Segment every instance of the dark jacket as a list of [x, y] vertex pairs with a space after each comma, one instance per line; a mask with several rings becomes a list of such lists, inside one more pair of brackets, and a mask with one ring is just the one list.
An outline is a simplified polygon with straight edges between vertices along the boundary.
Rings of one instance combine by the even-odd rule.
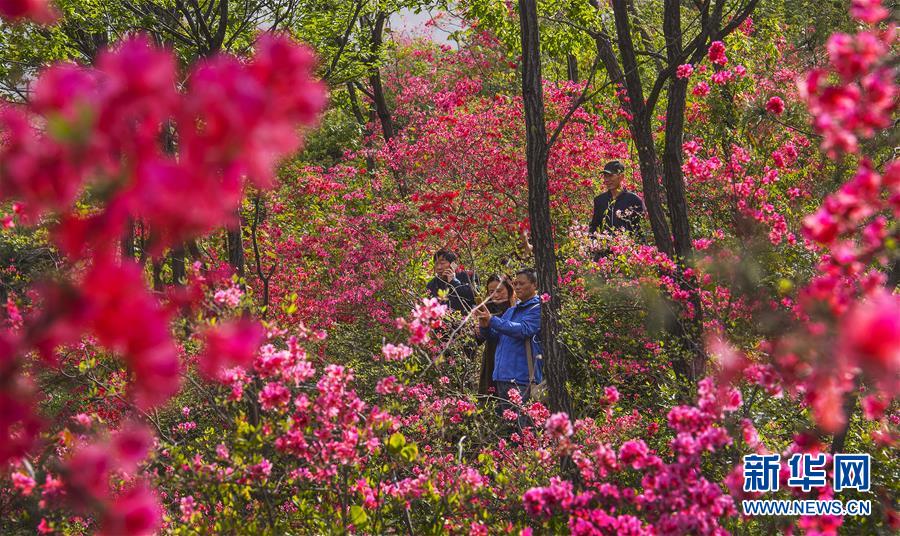
[[623, 230], [630, 233], [636, 238], [641, 239], [640, 222], [644, 209], [641, 199], [635, 194], [624, 189], [616, 198], [613, 204], [613, 210], [610, 210], [611, 196], [609, 191], [603, 193], [594, 198], [593, 215], [589, 228], [590, 235], [599, 229], [601, 232], [608, 231], [614, 232]]
[[[482, 337], [480, 332], [476, 335], [476, 339], [479, 344], [485, 343], [485, 346], [482, 357], [479, 379], [478, 394], [485, 395], [489, 394], [489, 390], [493, 385], [492, 377], [495, 364], [495, 354], [498, 340]], [[488, 302], [486, 306], [490, 313], [495, 316], [502, 316], [505, 311], [510, 307], [505, 303]]]
[[529, 380], [527, 357], [525, 344], [530, 344], [535, 362], [535, 382], [540, 383], [542, 379], [542, 359], [537, 359], [541, 352], [541, 348], [537, 340], [540, 332], [541, 316], [541, 296], [537, 296], [524, 302], [520, 302], [506, 310], [502, 317], [492, 316], [489, 327], [481, 328], [481, 336], [487, 339], [497, 341], [494, 370], [492, 377], [493, 381], [504, 381], [527, 385]]
[[475, 298], [471, 278], [467, 272], [462, 271], [457, 273], [454, 279], [449, 283], [436, 276], [427, 284], [427, 288], [432, 298], [437, 298], [440, 291], [447, 290], [448, 304], [452, 310], [467, 313], [471, 310], [475, 303]]

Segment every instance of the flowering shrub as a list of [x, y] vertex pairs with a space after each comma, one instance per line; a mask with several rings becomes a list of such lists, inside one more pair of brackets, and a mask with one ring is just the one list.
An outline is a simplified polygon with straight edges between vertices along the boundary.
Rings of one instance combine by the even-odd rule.
[[[171, 314], [148, 290], [140, 267], [132, 261], [115, 259], [112, 245], [123, 235], [129, 218], [142, 218], [154, 231], [154, 251], [206, 232], [228, 221], [240, 199], [244, 174], [257, 188], [270, 186], [273, 163], [299, 146], [296, 125], [311, 122], [324, 103], [324, 89], [310, 78], [312, 54], [282, 36], [263, 36], [249, 63], [221, 55], [195, 67], [184, 94], [177, 91], [173, 54], [152, 47], [145, 37], [135, 37], [100, 55], [93, 69], [63, 63], [47, 68], [35, 82], [34, 96], [27, 107], [3, 106], [0, 122], [4, 139], [0, 169], [3, 199], [18, 199], [25, 223], [55, 214], [61, 222], [50, 230], [72, 269], [64, 277], [37, 285], [28, 317], [0, 334], [3, 345], [3, 455], [2, 462], [21, 457], [35, 446], [40, 423], [31, 406], [31, 388], [21, 373], [33, 351], [48, 364], [59, 367], [58, 351], [88, 337], [124, 359], [133, 378], [128, 387], [136, 408], [144, 411], [164, 403], [180, 389], [182, 363], [168, 327]], [[119, 443], [95, 443], [81, 447], [76, 441], [62, 452], [64, 483], [77, 508], [99, 511], [102, 529], [109, 532], [147, 533], [159, 526], [161, 513], [155, 498], [137, 478], [113, 495], [109, 486], [110, 472], [131, 473], [148, 448], [147, 440], [139, 450], [133, 437], [127, 439], [127, 458], [115, 456]], [[87, 191], [101, 199], [98, 209], [84, 216], [74, 203]], [[178, 155], [167, 155], [157, 140], [162, 135], [178, 135]], [[215, 332], [220, 345], [245, 333]], [[229, 114], [214, 100], [218, 95], [235, 104]], [[191, 211], [182, 210], [185, 195], [198, 198]], [[211, 374], [216, 365], [204, 362], [204, 370]], [[230, 358], [216, 353], [214, 359]]]
[[[101, 53], [93, 67], [53, 64], [35, 78], [29, 103], [0, 107], [0, 199], [6, 212], [0, 238], [25, 236], [53, 253], [39, 263], [14, 263], [0, 274], [6, 309], [0, 334], [0, 500], [3, 532], [76, 533], [429, 533], [722, 534], [728, 532], [870, 533], [899, 527], [891, 490], [896, 476], [900, 303], [881, 273], [897, 260], [900, 165], [880, 144], [896, 110], [895, 38], [890, 13], [877, 1], [853, 0], [850, 10], [861, 28], [829, 38], [822, 63], [807, 73], [806, 56], [786, 42], [780, 20], [749, 19], [697, 63], [678, 65], [675, 77], [691, 80], [683, 156], [696, 255], [685, 269], [636, 236], [587, 236], [585, 225], [603, 161], [629, 158], [628, 110], [613, 103], [616, 89], [593, 81], [545, 83], [549, 131], [553, 132], [582, 91], [600, 91], [600, 97], [574, 110], [551, 150], [549, 189], [560, 254], [561, 342], [569, 362], [573, 414], [555, 413], [510, 391], [512, 408], [497, 416], [495, 397], [474, 395], [479, 363], [470, 320], [421, 294], [432, 249], [449, 244], [480, 277], [529, 262], [520, 234], [528, 228], [523, 113], [512, 61], [498, 39], [471, 20], [469, 41], [459, 49], [400, 39], [381, 69], [397, 132], [386, 142], [374, 125], [334, 162], [289, 160], [325, 103], [311, 53], [284, 36], [262, 34], [250, 57], [214, 56], [186, 69], [183, 84], [173, 54], [135, 35]], [[866, 452], [873, 456], [873, 492], [846, 495], [874, 500], [871, 518], [747, 519], [738, 512], [744, 493], [739, 459], [746, 453], [830, 453]], [[708, 377], [691, 386], [671, 366], [679, 356], [662, 328], [676, 320], [671, 302], [688, 318], [703, 318], [704, 339], [693, 343], [711, 359]], [[252, 263], [245, 275], [231, 273], [214, 232], [241, 223]], [[46, 2], [0, 3], [7, 19], [51, 20]], [[176, 282], [173, 252], [187, 243], [199, 251]], [[137, 225], [142, 259], [121, 254], [120, 242]], [[778, 498], [832, 498], [831, 492], [804, 492], [783, 486]], [[146, 281], [171, 269], [173, 284]], [[173, 267], [147, 269], [168, 254]], [[822, 178], [850, 176], [837, 189]]]

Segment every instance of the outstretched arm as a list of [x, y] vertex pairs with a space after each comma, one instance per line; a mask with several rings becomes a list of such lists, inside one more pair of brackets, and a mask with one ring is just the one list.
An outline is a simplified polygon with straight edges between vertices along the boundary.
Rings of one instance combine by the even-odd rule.
[[535, 305], [526, 311], [521, 317], [514, 321], [505, 319], [498, 317], [492, 317], [490, 321], [490, 327], [492, 331], [501, 334], [520, 339], [528, 339], [540, 332], [540, 305]]

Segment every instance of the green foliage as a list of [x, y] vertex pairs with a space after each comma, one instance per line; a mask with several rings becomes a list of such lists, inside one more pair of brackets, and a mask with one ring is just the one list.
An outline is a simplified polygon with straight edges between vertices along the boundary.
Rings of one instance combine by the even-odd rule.
[[56, 268], [59, 262], [58, 256], [55, 250], [48, 242], [46, 228], [36, 231], [18, 226], [7, 229], [0, 229], [0, 268], [0, 302], [5, 303], [7, 298], [13, 295], [18, 299], [25, 299], [24, 290], [34, 281], [51, 274]]

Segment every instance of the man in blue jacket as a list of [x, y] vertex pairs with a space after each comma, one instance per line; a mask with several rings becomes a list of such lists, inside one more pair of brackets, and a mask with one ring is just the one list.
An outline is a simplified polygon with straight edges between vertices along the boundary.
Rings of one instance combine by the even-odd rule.
[[526, 344], [531, 346], [534, 363], [534, 383], [542, 382], [542, 369], [541, 348], [537, 341], [540, 331], [541, 320], [540, 311], [541, 301], [537, 294], [537, 277], [534, 269], [524, 269], [517, 272], [511, 284], [519, 301], [515, 306], [509, 308], [501, 317], [493, 316], [486, 310], [478, 309], [475, 313], [478, 319], [483, 337], [497, 340], [494, 369], [492, 379], [501, 402], [498, 409], [502, 416], [504, 409], [511, 409], [519, 414], [518, 423], [520, 428], [526, 426], [529, 420], [518, 412], [516, 406], [510, 402], [508, 393], [512, 389], [517, 389], [523, 401], [528, 401], [529, 381], [529, 370], [526, 349]]

